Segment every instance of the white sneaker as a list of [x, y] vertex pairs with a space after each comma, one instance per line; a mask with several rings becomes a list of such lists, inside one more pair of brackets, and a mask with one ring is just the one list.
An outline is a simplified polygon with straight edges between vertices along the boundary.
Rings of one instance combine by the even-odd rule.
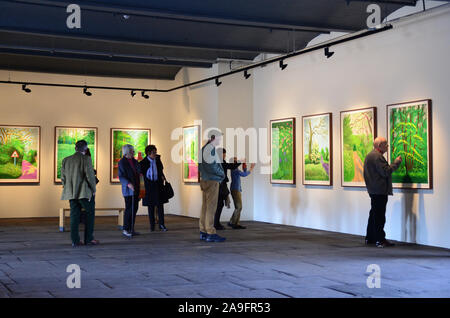
[[131, 237], [132, 235], [132, 234], [125, 230], [123, 230], [122, 234], [127, 237]]

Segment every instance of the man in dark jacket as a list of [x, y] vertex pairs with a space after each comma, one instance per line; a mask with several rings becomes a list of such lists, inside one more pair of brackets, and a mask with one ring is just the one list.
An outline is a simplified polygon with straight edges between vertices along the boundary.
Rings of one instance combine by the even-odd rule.
[[138, 208], [140, 187], [140, 183], [138, 162], [134, 157], [135, 151], [132, 145], [127, 144], [122, 147], [123, 158], [118, 162], [118, 175], [122, 188], [122, 192], [125, 202], [125, 207], [123, 231], [123, 236], [129, 237], [140, 234], [134, 231], [134, 225]]
[[146, 146], [145, 152], [147, 156], [139, 163], [141, 173], [143, 173], [146, 193], [143, 199], [143, 205], [148, 207], [148, 211], [150, 223], [150, 230], [154, 232], [155, 224], [155, 216], [154, 211], [156, 206], [158, 213], [159, 225], [160, 231], [167, 231], [164, 222], [164, 209], [163, 204], [168, 202], [168, 201], [164, 193], [164, 182], [166, 179], [163, 172], [163, 166], [160, 157], [157, 153], [157, 148], [153, 145]]
[[229, 180], [227, 174], [228, 170], [233, 170], [239, 167], [241, 164], [240, 162], [234, 163], [227, 163], [225, 159], [226, 155], [226, 151], [223, 147], [217, 150], [219, 157], [222, 153], [222, 166], [224, 173], [225, 177], [220, 184], [219, 187], [218, 201], [217, 208], [214, 219], [214, 227], [218, 230], [222, 230], [226, 228], [220, 223], [220, 219], [222, 211], [224, 206], [224, 202], [227, 198], [230, 193], [228, 186], [228, 182]]
[[388, 195], [393, 195], [391, 174], [398, 168], [402, 161], [400, 156], [396, 158], [393, 164], [389, 165], [383, 155], [388, 149], [388, 145], [386, 139], [382, 137], [377, 137], [374, 142], [374, 149], [366, 156], [364, 164], [364, 177], [367, 189], [371, 199], [371, 208], [368, 221], [366, 239], [366, 244], [376, 244], [377, 247], [386, 247], [395, 245], [385, 239], [384, 225], [386, 220], [385, 215]]

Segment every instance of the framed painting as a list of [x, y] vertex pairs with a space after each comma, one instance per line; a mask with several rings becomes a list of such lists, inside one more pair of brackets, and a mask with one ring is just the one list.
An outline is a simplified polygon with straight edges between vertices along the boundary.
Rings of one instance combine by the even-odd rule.
[[98, 131], [97, 127], [80, 127], [58, 126], [55, 129], [55, 138], [54, 145], [55, 149], [54, 170], [54, 183], [61, 183], [61, 167], [63, 159], [74, 154], [75, 152], [75, 145], [77, 141], [82, 140], [86, 141], [91, 154], [92, 162], [94, 169], [97, 170], [97, 149]]
[[40, 126], [26, 126], [0, 125], [0, 184], [17, 183], [23, 184], [30, 183], [40, 183]]
[[402, 162], [399, 168], [392, 175], [393, 188], [416, 189], [432, 189], [432, 132], [431, 99], [423, 100], [387, 105], [387, 122], [388, 132], [387, 137], [389, 146], [388, 155], [388, 162], [392, 161], [400, 155], [402, 158]]
[[366, 156], [373, 148], [373, 142], [377, 134], [377, 126], [376, 107], [367, 108], [345, 111], [341, 111], [340, 115], [341, 127], [341, 182], [343, 187], [365, 187], [363, 172], [364, 161]]
[[332, 185], [332, 113], [325, 113], [323, 114], [311, 115], [302, 117], [303, 125], [302, 149], [303, 155], [303, 163], [302, 176], [304, 185]]
[[271, 167], [270, 182], [273, 184], [296, 184], [295, 176], [296, 172], [295, 169], [296, 165], [295, 160], [295, 118], [288, 118], [284, 119], [270, 120], [270, 132], [271, 154]]
[[135, 159], [141, 161], [145, 156], [145, 148], [150, 144], [151, 140], [151, 129], [129, 128], [111, 128], [111, 156], [110, 183], [119, 183], [118, 170], [118, 163], [123, 156], [122, 149], [123, 145], [129, 144], [133, 146], [135, 150]]
[[186, 183], [200, 183], [200, 177], [198, 169], [199, 158], [200, 148], [200, 138], [201, 134], [199, 125], [192, 126], [183, 127], [183, 158], [182, 169], [183, 181]]

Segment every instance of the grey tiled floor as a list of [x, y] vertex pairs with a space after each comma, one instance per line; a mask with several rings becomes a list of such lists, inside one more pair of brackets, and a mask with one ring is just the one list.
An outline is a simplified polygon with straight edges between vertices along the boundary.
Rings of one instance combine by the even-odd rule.
[[[197, 219], [166, 215], [167, 232], [149, 232], [147, 217], [138, 217], [136, 228], [142, 234], [129, 241], [115, 228], [116, 217], [97, 217], [95, 237], [101, 241], [101, 246], [71, 248], [69, 232], [59, 233], [57, 218], [0, 220], [0, 297], [171, 297], [194, 298], [209, 297], [240, 298], [277, 297], [450, 297], [450, 250], [400, 243], [392, 248], [379, 249], [363, 246], [363, 237], [315, 230], [256, 222], [242, 222], [249, 227], [245, 230], [227, 230], [219, 232], [228, 238], [225, 243], [207, 243], [199, 240]], [[66, 267], [70, 264], [78, 264], [81, 268], [81, 289], [70, 289], [66, 287], [67, 272]], [[369, 264], [378, 264], [381, 269], [381, 289], [370, 289], [365, 285], [369, 274], [365, 272]]]

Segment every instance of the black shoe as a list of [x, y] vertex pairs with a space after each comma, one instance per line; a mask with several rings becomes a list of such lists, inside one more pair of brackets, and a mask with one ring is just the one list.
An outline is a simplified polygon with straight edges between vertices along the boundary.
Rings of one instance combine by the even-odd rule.
[[140, 235], [140, 232], [137, 232], [133, 231], [132, 234], [132, 236], [136, 236]]
[[150, 227], [150, 232], [154, 232], [155, 231], [155, 227], [156, 226], [152, 225]]
[[216, 234], [208, 234], [206, 240], [208, 242], [223, 242], [227, 239]]
[[72, 247], [84, 246], [82, 245], [84, 245], [83, 242], [79, 241], [81, 242], [76, 243], [72, 243]]
[[164, 226], [166, 225], [159, 225], [159, 226], [160, 231], [164, 231], [164, 232], [169, 230]]
[[239, 225], [236, 225], [232, 228], [235, 229], [246, 229], [246, 227], [238, 224]]
[[207, 238], [207, 233], [203, 232], [200, 231], [200, 240], [206, 240]]
[[219, 224], [220, 225], [215, 226], [216, 230], [225, 230], [225, 227], [223, 225]]
[[395, 244], [390, 242], [386, 240], [385, 240], [381, 242], [376, 242], [376, 247], [382, 248], [386, 247], [390, 247], [395, 246]]
[[227, 223], [228, 226], [233, 228], [234, 225], [230, 222]]
[[375, 245], [376, 243], [377, 242], [371, 241], [370, 241], [366, 239], [365, 241], [365, 245]]

